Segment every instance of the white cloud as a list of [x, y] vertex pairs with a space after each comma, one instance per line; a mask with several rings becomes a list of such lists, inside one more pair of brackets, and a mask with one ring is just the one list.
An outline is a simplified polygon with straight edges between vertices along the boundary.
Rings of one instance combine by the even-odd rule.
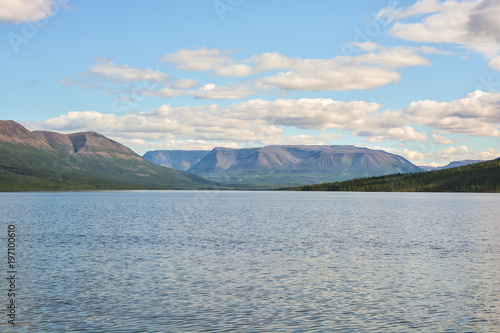
[[367, 67], [344, 66], [340, 68], [326, 68], [319, 64], [310, 64], [305, 65], [298, 70], [281, 73], [262, 79], [265, 84], [273, 85], [280, 89], [291, 90], [316, 91], [340, 91], [364, 89], [373, 89], [393, 82], [397, 82], [401, 79], [401, 75], [395, 72], [375, 67]]
[[271, 70], [284, 69], [289, 69], [293, 68], [296, 64], [300, 62], [300, 59], [297, 58], [293, 59], [280, 54], [277, 52], [268, 52], [270, 53], [265, 53], [261, 55], [256, 55], [252, 56], [250, 60], [254, 63], [257, 72], [266, 72]]
[[172, 87], [176, 89], [188, 89], [193, 88], [199, 86], [198, 80], [194, 79], [179, 79], [172, 84]]
[[[366, 137], [365, 142], [381, 142], [389, 139], [401, 141], [428, 141], [427, 135], [416, 131], [412, 125], [425, 125], [437, 130], [447, 133], [463, 134], [486, 137], [500, 137], [500, 93], [495, 94], [476, 91], [463, 98], [449, 102], [440, 102], [428, 100], [413, 102], [405, 109], [394, 111], [388, 110], [367, 114], [366, 118], [362, 124], [348, 127], [356, 135]], [[442, 135], [433, 134], [435, 143], [444, 144], [453, 144], [451, 140]]]
[[151, 80], [160, 82], [163, 81], [167, 81], [170, 75], [154, 70], [138, 68], [134, 68], [127, 65], [118, 65], [111, 62], [102, 62], [98, 64], [93, 66], [88, 69], [89, 72], [102, 75], [108, 77], [112, 78], [120, 82], [146, 81]]
[[[191, 71], [213, 71], [216, 76], [243, 77], [275, 71], [280, 72], [262, 77], [256, 81], [256, 86], [266, 89], [302, 90], [306, 91], [317, 90], [325, 90], [342, 91], [356, 89], [370, 89], [382, 86], [392, 82], [398, 82], [402, 76], [394, 69], [403, 67], [429, 65], [429, 60], [423, 57], [418, 53], [424, 51], [417, 48], [407, 48], [403, 47], [383, 48], [376, 44], [367, 42], [355, 45], [363, 52], [371, 52], [366, 54], [361, 54], [351, 57], [339, 56], [328, 59], [310, 59], [290, 58], [276, 52], [271, 52], [258, 55], [254, 55], [247, 59], [238, 61], [231, 57], [232, 51], [202, 48], [193, 50], [184, 49], [164, 56], [163, 60], [175, 63], [179, 69]], [[426, 52], [439, 51], [426, 49]]]
[[401, 141], [405, 142], [410, 141], [424, 141], [428, 140], [427, 134], [418, 132], [414, 128], [414, 127], [407, 125], [411, 123], [407, 118], [405, 118], [401, 111], [385, 110], [381, 112], [371, 113], [368, 115], [363, 123], [357, 126], [351, 126], [350, 129], [353, 130], [355, 135], [366, 137], [365, 142], [381, 142], [388, 139]]
[[425, 154], [424, 153], [420, 153], [406, 148], [399, 154], [411, 161], [417, 161], [421, 160], [425, 158]]
[[241, 99], [256, 94], [256, 91], [248, 89], [242, 86], [237, 85], [231, 86], [226, 86], [218, 87], [214, 84], [210, 83], [206, 84], [195, 91], [188, 91], [186, 94], [194, 96], [199, 99]]
[[374, 146], [370, 146], [363, 144], [358, 144], [355, 146], [362, 147], [363, 147], [376, 150], [382, 150], [389, 153], [398, 155], [403, 157], [409, 160], [410, 162], [415, 163], [415, 161], [419, 161], [425, 159], [427, 155], [426, 154], [422, 152], [418, 152], [414, 150], [408, 149], [409, 148], [400, 149], [389, 147]]
[[[387, 110], [368, 114], [364, 122], [357, 126], [349, 126], [349, 129], [353, 130], [355, 135], [366, 137], [365, 142], [381, 142], [388, 139], [400, 141], [425, 141], [429, 139], [425, 133], [417, 132], [412, 125], [425, 125], [437, 130], [447, 133], [463, 134], [486, 137], [500, 137], [500, 94], [487, 93], [480, 91], [475, 91], [464, 98], [449, 102], [440, 102], [428, 100], [413, 102], [405, 109], [395, 111]], [[434, 143], [443, 144], [453, 144], [451, 140], [442, 135], [433, 134]]]
[[185, 95], [185, 91], [184, 90], [174, 89], [166, 87], [156, 91], [154, 90], [143, 90], [142, 93], [147, 96], [155, 97], [172, 98], [173, 98]]
[[[393, 18], [400, 19], [411, 17], [422, 17], [420, 21], [408, 23], [395, 22], [390, 31], [393, 36], [412, 41], [438, 43], [450, 43], [463, 46], [485, 55], [491, 59], [497, 57], [500, 49], [500, 2], [496, 0], [450, 1], [422, 0], [407, 8], [396, 10]], [[490, 66], [497, 69], [496, 62], [492, 62]]]
[[[388, 139], [406, 142], [407, 141], [424, 141], [428, 140], [427, 134], [418, 132], [412, 127], [407, 125], [402, 127], [396, 127], [384, 129], [385, 128], [374, 128], [370, 130], [365, 130], [357, 131], [355, 135], [367, 137], [366, 142], [380, 142], [384, 141]], [[371, 117], [377, 117], [376, 114]]]
[[[199, 86], [198, 80], [189, 78], [173, 79], [170, 74], [165, 73], [157, 69], [141, 68], [136, 68], [125, 65], [116, 64], [105, 58], [96, 58], [97, 64], [90, 67], [85, 71], [75, 76], [61, 79], [61, 83], [66, 86], [77, 85], [84, 88], [99, 89], [103, 83], [115, 83], [107, 94], [116, 94], [121, 93], [129, 95], [141, 95], [164, 98], [173, 98], [185, 95], [187, 90]], [[125, 85], [131, 83], [135, 85]]]
[[479, 153], [479, 157], [480, 155], [482, 159], [487, 160], [495, 159], [500, 157], [500, 149], [495, 150], [493, 147], [488, 147], [486, 151], [483, 151]]
[[[351, 57], [341, 56], [328, 59], [292, 59], [276, 54], [269, 56], [264, 68], [271, 69], [271, 64], [275, 63], [279, 69], [286, 67], [290, 70], [276, 74], [262, 79], [263, 82], [287, 90], [329, 90], [340, 91], [360, 89], [373, 89], [393, 82], [397, 82], [401, 79], [401, 75], [393, 70], [399, 67], [429, 65], [429, 61], [418, 54], [416, 49], [396, 47], [358, 55]], [[377, 45], [366, 45], [362, 44], [365, 49], [374, 49]], [[264, 66], [257, 63], [257, 68]]]
[[403, 18], [420, 15], [434, 13], [444, 10], [448, 5], [455, 5], [455, 3], [452, 4], [449, 0], [448, 3], [435, 0], [420, 0], [411, 6], [405, 9], [397, 8], [399, 9], [393, 9], [391, 18]]
[[243, 77], [248, 76], [254, 74], [254, 73], [253, 69], [249, 66], [244, 64], [235, 64], [231, 65], [225, 66], [219, 68], [215, 70], [215, 75], [223, 76], [236, 77]]
[[330, 141], [336, 140], [343, 137], [339, 134], [329, 133], [324, 133], [319, 135], [299, 135], [289, 136], [281, 138], [278, 142], [270, 142], [266, 144], [276, 144], [297, 145], [321, 145], [328, 144], [329, 140]]
[[[299, 137], [285, 139], [283, 127], [295, 127], [320, 130], [335, 128], [346, 128], [362, 122], [367, 113], [377, 110], [380, 106], [376, 103], [356, 102], [341, 102], [328, 99], [313, 99], [285, 100], [281, 99], [275, 101], [253, 100], [226, 106], [208, 105], [192, 107], [173, 107], [166, 105], [151, 111], [120, 116], [113, 114], [104, 114], [94, 111], [73, 111], [55, 118], [49, 119], [37, 124], [37, 128], [62, 131], [77, 131], [90, 130], [99, 131], [114, 137], [121, 137], [129, 139], [139, 139], [156, 141], [177, 139], [204, 140], [224, 142], [237, 142], [241, 144], [259, 143], [261, 144], [284, 143], [288, 140], [298, 140]], [[307, 136], [301, 137], [308, 142], [322, 142], [337, 138], [338, 134], [322, 134], [316, 137]]]
[[165, 61], [177, 64], [179, 69], [189, 71], [206, 71], [215, 69], [227, 63], [234, 63], [233, 59], [228, 56], [232, 53], [230, 51], [215, 49], [208, 49], [204, 47], [195, 50], [183, 49], [177, 51], [177, 52], [164, 55], [161, 61]]
[[391, 128], [397, 128], [402, 127], [410, 123], [408, 121], [402, 114], [401, 111], [384, 110], [380, 112], [374, 113], [369, 116], [364, 123], [364, 130], [376, 129], [378, 128], [384, 130]]
[[465, 98], [449, 102], [440, 102], [428, 100], [413, 102], [403, 111], [403, 116], [410, 122], [420, 124], [424, 124], [434, 128], [442, 130], [448, 133], [457, 133], [481, 136], [500, 137], [500, 132], [499, 128], [500, 120], [500, 94], [485, 93], [479, 90], [469, 94]]
[[[68, 86], [76, 85], [83, 88], [92, 89], [100, 89], [104, 83], [112, 83], [116, 86], [109, 91], [108, 94], [115, 94], [121, 92], [125, 84], [135, 83], [135, 86], [129, 89], [128, 93], [142, 93], [145, 91], [152, 91], [161, 88], [170, 82], [170, 75], [157, 70], [145, 68], [136, 68], [125, 65], [118, 65], [104, 58], [97, 60], [104, 60], [90, 67], [85, 71], [74, 76], [61, 79], [61, 84]], [[159, 97], [162, 94], [158, 93]]]
[[192, 50], [186, 49], [182, 49], [172, 53], [164, 55], [161, 61], [175, 63], [179, 69], [192, 72], [199, 71], [215, 71], [216, 75], [235, 77], [240, 77], [247, 76], [252, 74], [252, 69], [248, 66], [244, 64], [239, 64], [230, 56], [233, 52], [228, 50], [210, 49], [203, 47], [201, 48]]
[[[25, 22], [37, 22], [47, 18], [55, 14], [55, 12], [59, 9], [60, 5], [58, 2], [51, 0], [0, 0], [0, 21], [8, 23], [17, 24]], [[65, 3], [67, 1], [60, 1]]]
[[491, 59], [488, 63], [489, 67], [500, 71], [500, 56], [498, 56], [496, 57]]
[[450, 51], [441, 50], [434, 48], [436, 47], [426, 46], [422, 46], [418, 48], [422, 54], [436, 54], [449, 55], [454, 53]]
[[491, 160], [500, 156], [500, 150], [496, 150], [490, 146], [484, 151], [471, 150], [468, 146], [463, 145], [455, 148], [451, 146], [443, 150], [430, 152], [417, 151], [406, 148], [402, 149], [391, 148], [376, 146], [378, 147], [367, 147], [367, 148], [384, 150], [384, 151], [402, 156], [406, 158], [416, 165], [428, 165], [436, 167], [445, 165], [450, 162], [469, 159], [474, 160]]
[[[259, 146], [266, 145], [321, 145], [328, 144], [335, 140], [342, 138], [342, 134], [328, 133], [323, 133], [318, 135], [300, 134], [298, 135], [284, 136], [282, 132], [274, 131], [276, 132], [270, 132], [263, 136], [260, 132], [259, 139]], [[250, 145], [255, 147], [255, 144]], [[247, 145], [243, 146], [246, 147]]]
[[402, 67], [430, 65], [430, 61], [417, 53], [419, 49], [404, 47], [392, 47], [394, 48], [385, 49], [377, 53], [370, 53], [356, 56], [352, 59], [357, 63], [362, 64], [364, 63], [379, 66], [383, 68], [390, 69]]
[[236, 104], [230, 106], [231, 113], [234, 117], [247, 120], [256, 119], [260, 119], [273, 124], [284, 126], [291, 126], [303, 129], [314, 129], [323, 130], [335, 128], [349, 128], [363, 123], [368, 113], [373, 112], [379, 109], [380, 105], [376, 103], [370, 103], [362, 101], [342, 102], [329, 99], [307, 99], [306, 98], [297, 100], [289, 99], [279, 99], [271, 102], [262, 100], [253, 100]]
[[354, 43], [355, 42], [351, 43], [351, 44], [358, 48], [360, 51], [365, 52], [370, 52], [380, 48], [382, 47], [376, 43], [372, 42]]
[[433, 139], [434, 137], [435, 143], [442, 144], [453, 144], [453, 141], [446, 137], [441, 135], [432, 134]]
[[[223, 86], [219, 87], [212, 83], [208, 83], [196, 90], [173, 89], [168, 87], [164, 87], [158, 90], [149, 90], [145, 89], [141, 90], [141, 93], [147, 96], [169, 98], [173, 98], [186, 95], [194, 97], [198, 99], [212, 99], [216, 100], [229, 99], [241, 99], [256, 94], [256, 90], [251, 90], [244, 86], [234, 84], [230, 86]], [[180, 86], [175, 84], [172, 86]]]
[[[425, 141], [429, 139], [425, 133], [416, 132], [414, 125], [425, 125], [445, 133], [464, 134], [483, 137], [500, 137], [500, 93], [495, 94], [476, 91], [463, 98], [449, 102], [440, 102], [429, 100], [413, 102], [405, 109], [396, 111], [386, 110], [368, 114], [362, 124], [347, 127], [356, 135], [366, 137], [365, 142], [381, 142], [389, 139], [401, 141]], [[451, 140], [442, 135], [433, 134], [434, 143], [443, 144], [453, 144]]]
[[[105, 58], [99, 58], [100, 62], [76, 76], [60, 80], [65, 85], [78, 85], [88, 88], [100, 88], [100, 84], [112, 80], [116, 83], [139, 82], [148, 82], [147, 87], [135, 89], [146, 91], [145, 95], [156, 97], [175, 97], [185, 95], [206, 99], [241, 99], [261, 92], [268, 93], [278, 93], [282, 90], [315, 91], [338, 91], [371, 89], [398, 82], [402, 76], [395, 70], [403, 67], [429, 65], [429, 61], [418, 53], [440, 52], [432, 48], [420, 48], [398, 47], [384, 48], [374, 43], [367, 42], [356, 44], [364, 53], [353, 56], [339, 56], [328, 59], [310, 59], [290, 58], [275, 52], [254, 55], [247, 59], [238, 61], [232, 57], [232, 51], [215, 49], [201, 48], [192, 50], [184, 49], [165, 55], [162, 60], [174, 63], [180, 70], [193, 71], [213, 71], [214, 75], [230, 77], [246, 77], [250, 75], [261, 75], [251, 81], [216, 86], [212, 83], [206, 83], [201, 86], [196, 79], [182, 79], [174, 80], [170, 75], [157, 70], [138, 68], [116, 64]], [[197, 86], [198, 90], [188, 90]], [[162, 84], [150, 84], [151, 81]]]
[[432, 158], [443, 162], [448, 163], [452, 161], [456, 161], [469, 159], [476, 160], [489, 160], [497, 158], [500, 156], [500, 150], [496, 150], [492, 147], [488, 147], [486, 151], [480, 151], [472, 150], [468, 147], [464, 145], [457, 147], [449, 147], [443, 150], [436, 152], [435, 154], [426, 156], [427, 159]]
[[463, 145], [457, 148], [453, 147], [450, 147], [439, 152], [438, 151], [438, 155], [447, 156], [455, 154], [458, 152], [460, 152], [464, 153], [469, 151], [468, 147]]
[[379, 149], [384, 150], [388, 152], [402, 156], [411, 161], [418, 161], [422, 160], [426, 158], [426, 154], [421, 152], [419, 152], [406, 148], [402, 149], [402, 150], [390, 148], [386, 148], [376, 147]]
[[[430, 65], [429, 61], [418, 54], [418, 50], [413, 48], [395, 47], [387, 49], [381, 49], [377, 53], [373, 52], [350, 57], [344, 56], [335, 57], [330, 59], [291, 59], [277, 54], [267, 55], [264, 64], [257, 62], [257, 68], [276, 69], [288, 69], [288, 71], [269, 76], [262, 79], [263, 84], [275, 85], [278, 89], [292, 90], [326, 90], [339, 91], [363, 89], [371, 89], [389, 84], [393, 82], [397, 83], [401, 79], [401, 75], [394, 68], [413, 66]], [[367, 49], [373, 49], [374, 45], [370, 45]], [[272, 68], [271, 64], [275, 64], [278, 68]], [[263, 59], [257, 58], [261, 63]]]

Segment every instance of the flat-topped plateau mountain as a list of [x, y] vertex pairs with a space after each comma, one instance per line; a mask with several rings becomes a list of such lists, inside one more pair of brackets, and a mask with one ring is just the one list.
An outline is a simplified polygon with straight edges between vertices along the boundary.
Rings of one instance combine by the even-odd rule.
[[[422, 172], [423, 170], [402, 157], [379, 150], [374, 150], [347, 145], [275, 145], [266, 147], [235, 149], [218, 147], [207, 153], [197, 151], [191, 155], [189, 151], [170, 153], [147, 152], [144, 157], [157, 164], [160, 156], [168, 156], [170, 165], [179, 165], [186, 162], [186, 156], [198, 156], [206, 154], [186, 171], [200, 175], [208, 179], [233, 186], [257, 186], [286, 186], [352, 179], [360, 177], [367, 177], [398, 173]], [[194, 159], [189, 162], [193, 164]], [[176, 156], [180, 157], [176, 161]]]

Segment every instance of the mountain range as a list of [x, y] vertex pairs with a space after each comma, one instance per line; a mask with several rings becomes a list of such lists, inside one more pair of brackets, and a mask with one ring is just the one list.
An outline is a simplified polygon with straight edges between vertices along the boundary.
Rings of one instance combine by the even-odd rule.
[[398, 173], [422, 172], [423, 170], [402, 157], [379, 150], [374, 150], [347, 145], [275, 145], [266, 147], [236, 149], [215, 147], [212, 151], [176, 151], [172, 152], [166, 151], [147, 152], [143, 157], [153, 163], [172, 166], [181, 166], [188, 172], [197, 174], [205, 178], [235, 187], [265, 187], [290, 186], [351, 179], [361, 177], [367, 177]]
[[481, 162], [483, 162], [483, 160], [462, 160], [458, 161], [453, 161], [448, 164], [447, 165], [435, 168], [435, 170], [441, 170], [446, 169], [459, 167], [467, 165], [474, 164]]
[[196, 175], [150, 163], [127, 147], [98, 133], [92, 132], [86, 132], [67, 134], [45, 131], [30, 131], [14, 121], [0, 121], [0, 190], [102, 189], [201, 189], [215, 186], [214, 183]]
[[461, 160], [459, 161], [453, 161], [446, 165], [440, 167], [424, 166], [418, 166], [421, 168], [425, 170], [426, 171], [436, 170], [440, 170], [458, 167], [476, 163], [483, 162], [483, 160]]
[[[427, 173], [404, 158], [384, 151], [345, 145], [277, 145], [254, 148], [231, 149], [217, 147], [210, 151], [206, 150], [187, 151], [181, 150], [147, 152], [143, 158], [127, 147], [96, 132], [84, 132], [65, 134], [47, 131], [30, 131], [14, 121], [0, 121], [0, 191], [25, 190], [85, 190], [108, 189], [265, 189], [340, 181], [393, 174]], [[474, 160], [455, 161], [440, 169], [462, 169], [460, 166], [479, 162]], [[478, 182], [474, 188], [482, 188]]]

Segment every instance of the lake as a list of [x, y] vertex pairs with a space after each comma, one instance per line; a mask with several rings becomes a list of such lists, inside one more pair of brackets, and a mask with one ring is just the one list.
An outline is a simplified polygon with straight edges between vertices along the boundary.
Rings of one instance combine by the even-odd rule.
[[[500, 194], [419, 193], [287, 192], [124, 191], [116, 192], [98, 191], [93, 192], [25, 193], [0, 193], [0, 207], [2, 227], [2, 304], [4, 311], [0, 325], [1, 331], [32, 332], [315, 332], [377, 331], [381, 332], [432, 331], [500, 331]], [[14, 330], [7, 322], [7, 225], [16, 225], [16, 324]]]

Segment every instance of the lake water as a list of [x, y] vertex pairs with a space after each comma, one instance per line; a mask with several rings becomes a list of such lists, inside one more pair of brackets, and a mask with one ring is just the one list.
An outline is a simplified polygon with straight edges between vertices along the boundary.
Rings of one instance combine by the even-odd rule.
[[259, 192], [125, 191], [119, 192], [28, 193], [0, 193], [2, 264], [2, 309], [7, 308], [6, 237], [8, 224], [15, 224], [17, 232], [17, 313], [15, 330], [7, 324], [6, 309], [1, 315], [0, 330], [4, 332], [62, 332], [79, 331], [102, 332], [305, 332], [360, 331], [400, 332], [413, 331], [500, 331], [500, 194]]

